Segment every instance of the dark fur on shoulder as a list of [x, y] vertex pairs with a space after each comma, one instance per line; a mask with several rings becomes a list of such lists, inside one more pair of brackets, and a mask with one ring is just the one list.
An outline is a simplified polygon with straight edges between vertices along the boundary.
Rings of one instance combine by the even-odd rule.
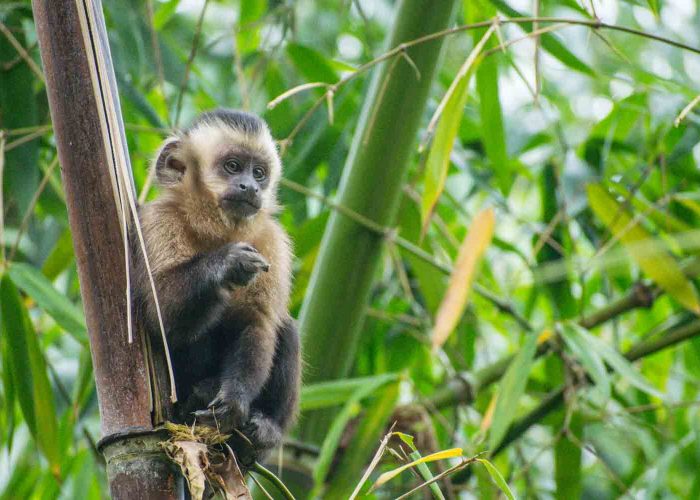
[[[153, 165], [161, 190], [159, 198], [139, 208], [139, 215], [173, 361], [179, 400], [177, 408], [179, 420], [185, 423], [197, 422], [217, 426], [225, 433], [237, 428], [246, 434], [258, 450], [267, 450], [277, 445], [296, 414], [300, 380], [299, 334], [287, 310], [290, 287], [292, 254], [288, 236], [273, 216], [277, 209], [276, 192], [282, 164], [265, 122], [254, 115], [238, 111], [221, 109], [203, 114], [181, 133], [167, 139], [160, 148]], [[134, 248], [134, 312], [138, 323], [159, 343], [160, 339], [156, 310], [143, 260], [138, 258], [141, 252]]]

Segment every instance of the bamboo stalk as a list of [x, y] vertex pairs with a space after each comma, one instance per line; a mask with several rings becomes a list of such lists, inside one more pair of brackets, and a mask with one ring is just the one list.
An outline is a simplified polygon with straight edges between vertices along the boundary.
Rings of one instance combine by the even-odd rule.
[[[382, 226], [391, 226], [395, 218], [406, 173], [442, 44], [439, 39], [407, 50], [414, 66], [400, 60], [397, 64], [381, 65], [375, 75], [368, 93], [339, 188], [338, 203]], [[341, 213], [333, 212], [330, 218], [302, 308], [300, 322], [308, 371], [307, 382], [311, 383], [341, 377], [348, 373], [361, 332], [366, 306], [383, 247], [384, 238]], [[451, 16], [455, 1], [402, 0], [398, 6], [393, 31], [388, 42], [389, 48], [446, 28]], [[306, 437], [316, 442], [323, 437], [329, 421], [328, 414], [317, 414], [305, 418], [302, 433]], [[416, 67], [422, 77], [417, 80]]]

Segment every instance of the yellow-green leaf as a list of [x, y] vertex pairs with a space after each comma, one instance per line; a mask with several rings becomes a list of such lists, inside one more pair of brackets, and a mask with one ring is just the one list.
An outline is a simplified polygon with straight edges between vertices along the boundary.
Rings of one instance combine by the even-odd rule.
[[495, 483], [501, 490], [506, 496], [510, 500], [514, 500], [515, 498], [507, 483], [496, 467], [489, 461], [484, 459], [479, 458], [476, 460], [484, 466]]
[[468, 95], [468, 84], [476, 66], [476, 62], [484, 47], [494, 30], [492, 26], [475, 46], [462, 66], [436, 111], [428, 126], [428, 136], [437, 122], [437, 126], [430, 148], [426, 162], [423, 197], [421, 206], [422, 224], [422, 231], [424, 234], [429, 221], [444, 187], [450, 162], [450, 155], [459, 127]]
[[419, 464], [427, 463], [435, 461], [458, 457], [462, 455], [463, 451], [461, 448], [454, 448], [445, 450], [431, 454], [401, 466], [391, 471], [381, 474], [370, 490], [372, 491], [386, 483], [397, 476], [404, 471]]
[[479, 262], [492, 239], [495, 221], [494, 209], [487, 209], [478, 213], [474, 219], [468, 233], [460, 247], [456, 263], [453, 270], [447, 290], [437, 312], [432, 337], [433, 348], [438, 348], [445, 342], [458, 323], [468, 302], [469, 295]]
[[[700, 303], [696, 290], [693, 285], [682, 272], [678, 264], [668, 251], [663, 242], [656, 239], [645, 229], [599, 184], [590, 184], [587, 189], [590, 206], [594, 213], [605, 225], [615, 237], [619, 238], [629, 253], [645, 274], [686, 308], [700, 315]], [[646, 247], [651, 247], [652, 252]]]

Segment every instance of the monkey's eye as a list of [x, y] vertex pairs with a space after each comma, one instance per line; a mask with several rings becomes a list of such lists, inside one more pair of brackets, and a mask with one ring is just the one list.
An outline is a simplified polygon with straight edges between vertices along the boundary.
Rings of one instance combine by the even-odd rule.
[[241, 167], [238, 161], [234, 159], [228, 159], [224, 164], [224, 168], [227, 172], [232, 174], [237, 173], [241, 171]]
[[253, 175], [256, 180], [261, 181], [266, 178], [266, 173], [264, 169], [260, 166], [256, 166], [253, 170]]

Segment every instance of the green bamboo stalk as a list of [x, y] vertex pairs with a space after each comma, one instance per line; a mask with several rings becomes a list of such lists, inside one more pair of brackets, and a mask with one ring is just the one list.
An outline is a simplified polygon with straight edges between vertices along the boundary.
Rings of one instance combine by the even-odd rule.
[[[441, 38], [409, 49], [378, 67], [368, 92], [339, 187], [337, 202], [383, 226], [392, 225], [395, 218], [410, 157], [414, 151], [418, 130], [442, 44]], [[352, 363], [363, 323], [364, 314], [383, 246], [383, 238], [341, 213], [333, 212], [328, 223], [300, 315], [300, 329], [303, 336], [304, 356], [308, 367], [305, 379], [309, 383], [338, 378], [346, 375]], [[398, 7], [388, 47], [393, 48], [403, 43], [446, 28], [451, 18], [455, 0], [402, 0]], [[328, 414], [305, 417], [302, 431], [305, 438], [318, 442], [328, 425]]]

